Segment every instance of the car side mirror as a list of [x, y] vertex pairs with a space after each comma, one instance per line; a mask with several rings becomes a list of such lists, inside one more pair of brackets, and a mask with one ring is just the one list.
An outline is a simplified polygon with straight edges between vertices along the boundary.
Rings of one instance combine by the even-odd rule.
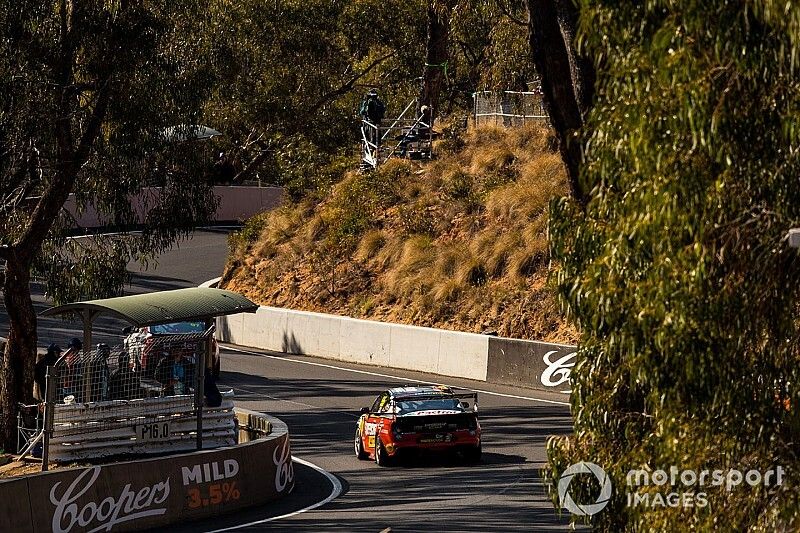
[[123, 328], [122, 332], [124, 335], [128, 335], [132, 333], [133, 331], [133, 327], [131, 326], [125, 326], [127, 327]]
[[461, 402], [460, 404], [462, 408], [466, 410], [470, 408], [469, 404], [466, 402]]
[[370, 408], [368, 407], [364, 407], [360, 409], [360, 413], [363, 415], [364, 414], [369, 414], [370, 412]]

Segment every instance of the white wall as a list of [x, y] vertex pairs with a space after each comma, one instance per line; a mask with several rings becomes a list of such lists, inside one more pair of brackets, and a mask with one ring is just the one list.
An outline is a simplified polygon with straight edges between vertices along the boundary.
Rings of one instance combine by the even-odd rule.
[[[213, 194], [218, 197], [220, 201], [215, 217], [216, 221], [232, 221], [245, 220], [260, 212], [278, 207], [282, 201], [283, 188], [277, 187], [216, 186]], [[74, 195], [70, 195], [64, 205], [64, 209], [70, 213], [77, 221], [78, 226], [82, 228], [95, 228], [107, 225], [108, 221], [103, 218], [92, 204], [87, 205], [84, 211], [78, 216]], [[158, 203], [160, 195], [160, 188], [145, 188], [135, 195], [131, 195], [130, 200], [139, 223], [143, 221], [146, 213]]]
[[280, 352], [310, 355], [350, 362], [390, 367], [485, 381], [487, 377], [488, 337], [483, 335], [349, 318], [340, 316], [275, 308], [263, 306], [254, 314], [242, 314], [219, 318], [217, 336], [219, 340], [239, 345]]

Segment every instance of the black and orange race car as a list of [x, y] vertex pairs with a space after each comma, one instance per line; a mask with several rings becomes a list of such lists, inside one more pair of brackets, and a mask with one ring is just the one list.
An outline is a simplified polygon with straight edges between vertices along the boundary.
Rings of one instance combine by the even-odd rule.
[[424, 450], [448, 451], [457, 452], [468, 461], [477, 462], [481, 456], [481, 429], [477, 417], [477, 393], [456, 394], [450, 387], [437, 385], [421, 385], [392, 388], [380, 394], [371, 407], [362, 408], [355, 432], [354, 445], [356, 457], [363, 460], [373, 457], [379, 466], [389, 465], [396, 457], [412, 452]]

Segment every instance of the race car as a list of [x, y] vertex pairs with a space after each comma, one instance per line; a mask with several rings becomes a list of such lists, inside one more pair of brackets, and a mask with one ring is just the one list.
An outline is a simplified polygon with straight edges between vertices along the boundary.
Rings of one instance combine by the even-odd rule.
[[[371, 407], [363, 408], [356, 427], [354, 442], [355, 454], [361, 461], [372, 457], [379, 466], [389, 465], [396, 458], [407, 453], [425, 450], [456, 452], [470, 462], [478, 462], [481, 456], [481, 429], [477, 417], [477, 393], [456, 394], [450, 387], [438, 385], [419, 385], [415, 386], [392, 388], [380, 394]], [[470, 399], [471, 403], [461, 400]]]

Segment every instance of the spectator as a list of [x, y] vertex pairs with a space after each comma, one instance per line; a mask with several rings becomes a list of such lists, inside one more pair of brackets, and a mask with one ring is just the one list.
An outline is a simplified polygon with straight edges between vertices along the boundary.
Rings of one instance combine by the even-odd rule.
[[222, 403], [222, 397], [211, 372], [207, 371], [204, 377], [204, 389], [205, 405], [208, 407], [219, 407]]
[[180, 350], [174, 350], [171, 355], [162, 359], [157, 366], [155, 374], [157, 379], [162, 385], [162, 395], [166, 396], [188, 394], [191, 387], [194, 374], [194, 364], [187, 358], [183, 354]]
[[110, 347], [106, 344], [100, 342], [87, 363], [87, 370], [91, 379], [90, 394], [88, 401], [92, 402], [108, 400], [109, 377], [108, 359], [111, 353]]
[[64, 396], [71, 395], [78, 396], [83, 367], [82, 356], [82, 342], [77, 338], [72, 338], [64, 355], [64, 366], [62, 374], [62, 385], [64, 389]]
[[236, 174], [236, 170], [233, 164], [230, 160], [225, 152], [219, 152], [214, 163], [214, 171], [215, 183], [223, 185], [231, 185]]
[[131, 369], [129, 354], [123, 350], [118, 357], [118, 367], [115, 371], [111, 373], [109, 380], [109, 399], [114, 400], [127, 400], [139, 397], [139, 377], [135, 371]]
[[362, 102], [359, 112], [362, 118], [372, 124], [376, 128], [369, 128], [368, 140], [374, 144], [378, 144], [380, 127], [381, 122], [385, 114], [385, 105], [378, 96], [377, 90], [371, 89], [367, 94]]
[[[432, 125], [432, 119], [431, 110], [430, 106], [426, 105], [422, 105], [420, 108], [420, 113], [419, 122], [429, 127]], [[420, 126], [423, 127], [425, 126]]]
[[34, 381], [38, 391], [34, 389], [34, 396], [41, 401], [46, 401], [46, 385], [47, 367], [55, 365], [55, 364], [61, 355], [61, 350], [59, 346], [55, 344], [52, 344], [48, 347], [46, 355], [37, 362], [34, 369]]

